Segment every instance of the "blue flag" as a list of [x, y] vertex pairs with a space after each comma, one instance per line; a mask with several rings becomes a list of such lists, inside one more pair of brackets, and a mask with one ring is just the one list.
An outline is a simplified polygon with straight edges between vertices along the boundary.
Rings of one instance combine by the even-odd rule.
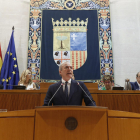
[[4, 60], [1, 71], [1, 77], [0, 82], [4, 87], [4, 89], [13, 89], [13, 86], [11, 85], [18, 85], [19, 77], [19, 73], [17, 61], [15, 46], [14, 39], [14, 31], [12, 31], [12, 33], [9, 43], [8, 48], [6, 52]]

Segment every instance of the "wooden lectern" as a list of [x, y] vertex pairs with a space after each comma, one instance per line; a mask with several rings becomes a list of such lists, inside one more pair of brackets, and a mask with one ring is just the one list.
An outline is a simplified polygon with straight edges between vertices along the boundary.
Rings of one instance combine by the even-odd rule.
[[51, 107], [39, 107], [35, 109], [31, 110], [12, 111], [0, 113], [0, 134], [1, 140], [140, 140], [140, 114], [136, 113], [108, 110], [107, 108], [97, 107], [92, 107], [70, 106], [55, 106]]
[[[75, 107], [77, 106], [70, 107], [66, 107], [60, 106], [62, 107], [56, 107], [38, 108], [36, 109], [35, 128], [35, 140], [107, 140], [107, 110], [106, 108], [92, 107]], [[66, 127], [65, 123], [67, 119], [67, 118], [72, 117], [76, 119], [78, 124], [76, 128], [74, 130], [70, 130]], [[68, 125], [71, 125], [72, 122], [68, 122], [71, 123]]]

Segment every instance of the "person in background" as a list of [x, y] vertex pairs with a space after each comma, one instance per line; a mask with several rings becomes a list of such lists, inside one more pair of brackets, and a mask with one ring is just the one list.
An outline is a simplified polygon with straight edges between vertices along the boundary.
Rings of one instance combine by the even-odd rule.
[[134, 82], [130, 82], [131, 86], [131, 89], [134, 90], [140, 90], [140, 73], [139, 71], [136, 75], [136, 80], [138, 80]]
[[102, 90], [112, 90], [112, 77], [109, 75], [105, 75], [103, 78], [103, 82], [105, 86], [105, 87], [102, 88]]
[[23, 71], [21, 75], [20, 80], [18, 83], [18, 85], [21, 85], [26, 86], [26, 90], [36, 90], [36, 86], [34, 82], [32, 80], [32, 72], [29, 70], [27, 69]]

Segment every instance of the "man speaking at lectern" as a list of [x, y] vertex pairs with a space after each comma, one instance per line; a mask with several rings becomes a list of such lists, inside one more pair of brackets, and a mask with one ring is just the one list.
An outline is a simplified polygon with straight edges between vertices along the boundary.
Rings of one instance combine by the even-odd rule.
[[82, 105], [82, 100], [84, 97], [84, 101], [86, 105], [87, 106], [96, 106], [96, 104], [92, 97], [87, 88], [84, 84], [83, 82], [78, 82], [72, 79], [73, 71], [73, 69], [70, 63], [68, 62], [63, 62], [59, 67], [59, 74], [60, 74], [62, 78], [59, 82], [52, 85], [51, 84], [47, 92], [46, 96], [44, 100], [44, 106], [48, 106], [53, 104], [54, 105]]

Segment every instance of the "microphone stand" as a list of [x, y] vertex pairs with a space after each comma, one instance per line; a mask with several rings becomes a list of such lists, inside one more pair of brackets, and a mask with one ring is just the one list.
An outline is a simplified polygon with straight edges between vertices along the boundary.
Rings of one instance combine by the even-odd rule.
[[81, 86], [78, 81], [77, 83], [80, 87], [82, 90], [90, 100], [92, 103], [94, 107], [95, 105], [91, 99], [85, 91]]
[[60, 88], [63, 84], [62, 82], [59, 87], [50, 100], [49, 100], [48, 105], [48, 107], [50, 103]]

